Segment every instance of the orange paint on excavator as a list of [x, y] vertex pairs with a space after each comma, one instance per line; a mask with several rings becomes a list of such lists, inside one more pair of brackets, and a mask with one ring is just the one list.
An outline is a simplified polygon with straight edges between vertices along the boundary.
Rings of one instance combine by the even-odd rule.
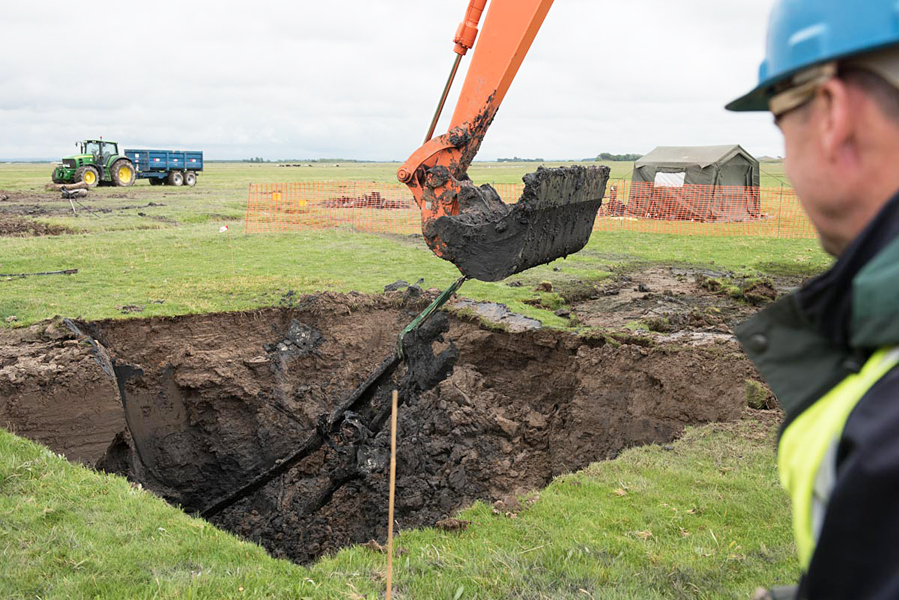
[[[541, 252], [539, 257], [531, 256], [526, 246], [501, 253], [508, 264], [503, 268], [489, 269], [497, 279], [581, 249], [589, 238], [589, 230], [582, 232], [587, 213], [592, 210], [590, 225], [598, 210], [608, 173], [603, 177], [601, 172], [578, 173], [574, 185], [560, 184], [570, 192], [568, 197], [554, 200], [542, 194], [543, 199], [538, 206], [501, 205], [490, 199], [480, 200], [488, 191], [474, 187], [467, 175], [467, 170], [478, 151], [492, 121], [554, 0], [492, 0], [447, 133], [430, 139], [462, 57], [474, 44], [480, 19], [488, 0], [471, 0], [454, 39], [457, 57], [424, 144], [410, 156], [398, 171], [398, 179], [409, 187], [421, 211], [423, 232], [430, 248], [438, 255], [454, 262], [466, 276], [481, 278], [478, 268], [470, 269], [465, 265], [479, 261], [462, 247], [474, 238], [483, 238], [487, 231], [509, 216], [509, 210], [519, 209], [520, 217], [551, 216], [535, 226], [555, 236], [545, 225], [554, 219], [550, 213], [553, 206], [566, 206], [570, 214], [572, 205], [583, 205], [578, 233], [560, 236], [557, 251]], [[441, 219], [451, 219], [467, 212], [467, 207], [482, 204], [493, 209], [480, 208], [478, 219], [469, 219], [456, 239], [450, 239], [436, 232], [436, 222]], [[524, 230], [520, 228], [515, 234], [505, 234], [505, 228], [491, 243], [504, 250], [523, 243]], [[556, 175], [560, 178], [573, 177], [571, 172], [560, 170]], [[545, 173], [540, 177], [545, 187], [553, 182]], [[465, 253], [469, 259], [462, 264], [456, 258]], [[484, 260], [495, 260], [496, 256], [485, 256]]]

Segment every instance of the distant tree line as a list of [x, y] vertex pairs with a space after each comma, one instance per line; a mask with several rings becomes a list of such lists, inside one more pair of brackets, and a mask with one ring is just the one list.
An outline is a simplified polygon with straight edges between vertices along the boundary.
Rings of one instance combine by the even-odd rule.
[[340, 158], [317, 158], [315, 159], [303, 159], [299, 162], [316, 163], [364, 163], [377, 162], [375, 161], [354, 159]]
[[512, 158], [498, 158], [497, 162], [545, 162], [544, 158], [521, 158], [516, 156]]
[[[348, 163], [372, 163], [377, 161], [353, 159], [329, 158], [305, 159], [276, 159], [278, 160], [265, 159], [261, 157], [254, 157], [247, 159], [242, 159], [241, 162], [258, 163], [287, 162], [320, 163], [339, 163], [343, 162]], [[215, 161], [206, 161], [210, 163]]]
[[595, 160], [598, 161], [625, 161], [632, 162], [640, 159], [643, 156], [640, 154], [612, 154], [607, 152], [603, 152], [598, 155]]

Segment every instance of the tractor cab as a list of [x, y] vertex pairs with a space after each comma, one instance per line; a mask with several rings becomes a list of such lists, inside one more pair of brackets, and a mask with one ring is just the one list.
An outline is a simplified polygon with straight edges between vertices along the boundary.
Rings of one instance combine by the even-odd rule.
[[111, 157], [119, 154], [117, 143], [100, 140], [87, 140], [78, 143], [82, 155], [91, 155], [94, 159], [94, 164], [99, 165], [106, 165], [107, 160]]

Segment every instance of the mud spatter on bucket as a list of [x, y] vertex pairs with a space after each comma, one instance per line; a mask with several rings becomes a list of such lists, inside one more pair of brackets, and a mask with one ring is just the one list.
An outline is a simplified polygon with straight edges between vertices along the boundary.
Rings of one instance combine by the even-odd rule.
[[608, 167], [590, 167], [574, 166], [551, 169], [541, 168], [523, 178], [525, 190], [516, 204], [504, 204], [493, 187], [466, 185], [459, 197], [460, 214], [452, 217], [441, 217], [426, 224], [424, 234], [431, 247], [437, 246], [443, 258], [452, 262], [468, 277], [486, 281], [498, 281], [513, 274], [579, 251], [588, 242], [597, 211], [600, 207], [610, 172]]

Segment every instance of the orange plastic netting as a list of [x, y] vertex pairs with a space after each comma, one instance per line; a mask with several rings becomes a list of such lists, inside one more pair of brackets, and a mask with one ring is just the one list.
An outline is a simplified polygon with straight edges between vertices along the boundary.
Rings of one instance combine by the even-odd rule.
[[[594, 231], [624, 230], [651, 233], [726, 236], [751, 236], [785, 238], [814, 238], [816, 233], [803, 211], [793, 190], [788, 187], [761, 187], [690, 185], [668, 187], [646, 182], [611, 180], [607, 186], [603, 204], [594, 223]], [[420, 213], [406, 185], [358, 181], [308, 181], [284, 183], [250, 184], [248, 193], [246, 212], [246, 233], [283, 232], [307, 229], [339, 228], [372, 233], [403, 234], [421, 233]], [[523, 184], [495, 184], [495, 188], [506, 202], [516, 202], [523, 190]]]

